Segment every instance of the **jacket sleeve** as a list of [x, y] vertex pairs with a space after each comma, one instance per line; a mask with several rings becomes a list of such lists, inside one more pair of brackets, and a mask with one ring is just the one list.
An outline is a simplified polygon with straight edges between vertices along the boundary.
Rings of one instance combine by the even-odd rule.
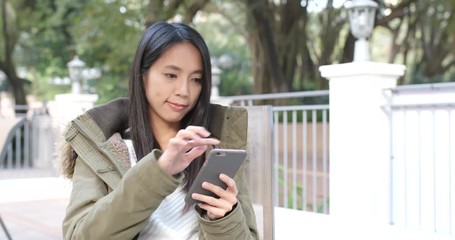
[[212, 221], [205, 220], [202, 216], [201, 212], [198, 213], [199, 223], [201, 228], [200, 235], [200, 239], [214, 240], [251, 239], [259, 239], [259, 238], [255, 215], [249, 196], [246, 178], [244, 172], [244, 165], [240, 168], [239, 173], [235, 178], [237, 187], [239, 192], [237, 198], [238, 198], [238, 202], [235, 208], [225, 217]]
[[125, 174], [115, 189], [111, 190], [103, 181], [87, 164], [84, 160], [78, 157], [76, 161], [72, 183], [72, 190], [70, 200], [63, 223], [63, 233], [65, 239], [132, 239], [141, 231], [150, 215], [159, 205], [164, 198], [175, 190], [180, 183], [180, 180], [162, 171], [157, 162], [156, 151], [153, 151], [143, 158], [139, 163], [129, 170]]

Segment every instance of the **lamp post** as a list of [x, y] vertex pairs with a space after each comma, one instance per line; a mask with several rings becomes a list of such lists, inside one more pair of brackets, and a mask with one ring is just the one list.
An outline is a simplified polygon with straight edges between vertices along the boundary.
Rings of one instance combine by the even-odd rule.
[[71, 60], [71, 61], [67, 63], [67, 65], [69, 72], [69, 76], [71, 80], [72, 84], [71, 92], [74, 94], [81, 94], [82, 90], [81, 92], [83, 77], [82, 73], [83, 71], [85, 66], [85, 62], [81, 61], [77, 55]]
[[355, 43], [354, 54], [354, 62], [365, 61], [370, 61], [369, 48], [369, 44], [367, 39], [371, 34], [373, 29], [375, 14], [378, 4], [371, 0], [353, 0], [350, 5], [346, 6], [349, 12], [349, 16], [351, 27], [351, 33], [358, 39]]

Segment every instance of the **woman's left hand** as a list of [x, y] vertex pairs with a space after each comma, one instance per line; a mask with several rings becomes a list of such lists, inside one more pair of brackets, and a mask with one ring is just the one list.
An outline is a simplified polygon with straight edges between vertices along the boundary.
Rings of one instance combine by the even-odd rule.
[[203, 182], [202, 187], [212, 192], [219, 197], [218, 199], [211, 196], [204, 195], [197, 193], [192, 193], [192, 198], [201, 202], [197, 205], [201, 208], [207, 211], [207, 215], [210, 220], [218, 219], [223, 217], [233, 209], [234, 205], [238, 203], [237, 197], [238, 191], [234, 180], [228, 176], [224, 174], [220, 174], [219, 179], [224, 182], [227, 186], [226, 190], [216, 185], [212, 184], [208, 182]]

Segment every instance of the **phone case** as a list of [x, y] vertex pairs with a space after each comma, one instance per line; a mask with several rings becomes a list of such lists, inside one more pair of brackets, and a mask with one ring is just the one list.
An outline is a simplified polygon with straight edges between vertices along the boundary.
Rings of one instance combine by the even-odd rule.
[[189, 191], [185, 199], [186, 202], [190, 204], [199, 203], [191, 197], [192, 193], [200, 193], [204, 195], [212, 196], [218, 198], [215, 194], [201, 187], [203, 182], [209, 182], [213, 184], [217, 185], [225, 189], [227, 188], [226, 184], [219, 179], [219, 176], [222, 172], [232, 178], [234, 177], [247, 155], [246, 150], [236, 149], [213, 149], [209, 154], [204, 164], [196, 177], [196, 178], [189, 190]]

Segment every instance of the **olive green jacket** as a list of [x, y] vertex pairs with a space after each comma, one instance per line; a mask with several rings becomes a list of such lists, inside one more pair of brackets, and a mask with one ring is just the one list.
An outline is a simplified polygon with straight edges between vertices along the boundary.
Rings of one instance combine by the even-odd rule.
[[[72, 180], [72, 192], [63, 223], [63, 233], [65, 239], [134, 239], [143, 228], [151, 215], [157, 208], [163, 199], [176, 189], [182, 180], [166, 173], [158, 166], [157, 161], [161, 154], [162, 150], [156, 149], [141, 159], [134, 168], [130, 168], [127, 149], [120, 134], [125, 131], [127, 99], [118, 99], [103, 105], [92, 109], [72, 121], [65, 131], [63, 145], [59, 147], [58, 167], [62, 174]], [[206, 221], [198, 210], [199, 239], [258, 239], [255, 215], [249, 198], [243, 165], [235, 177], [238, 190], [238, 204], [226, 217], [213, 221]], [[211, 105], [211, 122], [208, 130], [215, 136], [219, 136], [221, 143], [220, 147], [225, 148], [245, 149], [247, 133], [247, 111], [242, 108]]]

